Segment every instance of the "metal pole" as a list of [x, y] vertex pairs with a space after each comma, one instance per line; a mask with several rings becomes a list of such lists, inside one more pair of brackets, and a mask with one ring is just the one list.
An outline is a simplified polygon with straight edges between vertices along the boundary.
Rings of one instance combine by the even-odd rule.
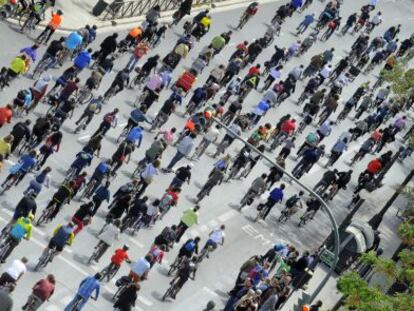
[[330, 221], [333, 228], [334, 238], [334, 259], [332, 264], [327, 274], [317, 287], [313, 292], [309, 299], [308, 303], [312, 303], [312, 302], [317, 296], [328, 281], [334, 271], [337, 262], [339, 258], [339, 247], [340, 242], [338, 228], [337, 223], [333, 214], [330, 208], [322, 198], [311, 189], [305, 185], [297, 179], [289, 172], [288, 172], [281, 167], [273, 160], [269, 157], [260, 151], [254, 146], [249, 143], [242, 137], [233, 131], [227, 126], [218, 119], [213, 116], [213, 120], [233, 135], [244, 144], [262, 156], [266, 160], [276, 167], [281, 170], [294, 182], [309, 193], [317, 198], [320, 202], [324, 210], [328, 215]]

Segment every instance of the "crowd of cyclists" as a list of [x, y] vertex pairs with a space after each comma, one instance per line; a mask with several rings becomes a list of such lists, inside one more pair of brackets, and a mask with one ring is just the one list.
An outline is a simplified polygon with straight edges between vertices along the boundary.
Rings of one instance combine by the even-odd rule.
[[[156, 237], [147, 254], [136, 260], [130, 258], [128, 245], [117, 248], [102, 271], [83, 280], [76, 294], [65, 310], [81, 310], [90, 298], [98, 299], [102, 283], [115, 277], [124, 262], [130, 263], [130, 273], [116, 280], [118, 291], [113, 297], [115, 310], [130, 310], [153, 265], [160, 263], [175, 244], [179, 244], [179, 251], [168, 272], [173, 278], [162, 299], [175, 298], [189, 279], [195, 279], [198, 266], [225, 241], [225, 224], [210, 232], [205, 242], [199, 236], [180, 242], [186, 230], [199, 224], [200, 202], [214, 191], [215, 196], [222, 191], [221, 184], [244, 178], [251, 174], [256, 176], [245, 194], [240, 194], [239, 211], [248, 206], [256, 206], [255, 221], [265, 221], [276, 205], [283, 205], [277, 222], [285, 223], [304, 208], [296, 224], [301, 227], [313, 219], [321, 207], [319, 199], [299, 191], [288, 196], [290, 181], [284, 174], [285, 169], [299, 180], [317, 164], [324, 166], [324, 175], [312, 188], [327, 201], [349, 188], [352, 177], [357, 180], [352, 203], [362, 190], [377, 186], [377, 177], [392, 165], [396, 151], [394, 142], [398, 133], [404, 142], [396, 154], [401, 162], [412, 154], [412, 127], [408, 128], [408, 113], [414, 98], [398, 99], [383, 78], [384, 72], [391, 71], [400, 60], [409, 61], [414, 55], [414, 37], [399, 37], [401, 25], [391, 25], [382, 35], [374, 29], [383, 22], [382, 14], [371, 0], [349, 16], [341, 16], [342, 1], [327, 1], [321, 13], [311, 12], [312, 0], [292, 0], [278, 7], [267, 31], [258, 39], [235, 42], [231, 48], [233, 30], [241, 32], [260, 9], [258, 1], [249, 4], [235, 29], [215, 35], [207, 46], [201, 47], [198, 41], [210, 31], [212, 20], [209, 10], [202, 10], [191, 19], [180, 21], [191, 12], [192, 0], [184, 0], [168, 25], [160, 22], [160, 8], [157, 4], [149, 10], [143, 23], [131, 29], [123, 39], [118, 33], [109, 34], [94, 51], [97, 27], [88, 25], [63, 37], [55, 34], [64, 17], [63, 11], [53, 9], [54, 1], [17, 1], [11, 12], [2, 13], [3, 17], [26, 16], [21, 26], [22, 33], [37, 25], [51, 11], [50, 21], [31, 46], [23, 47], [7, 67], [0, 71], [0, 90], [16, 85], [24, 74], [34, 80], [32, 87], [20, 89], [10, 104], [0, 108], [0, 127], [7, 127], [9, 134], [0, 140], [0, 160], [17, 159], [2, 183], [0, 192], [4, 194], [30, 176], [30, 182], [16, 206], [11, 220], [1, 231], [0, 263], [5, 263], [16, 247], [30, 239], [32, 228], [52, 222], [65, 206], [79, 200], [81, 204], [70, 218], [70, 222], [57, 225], [35, 268], [37, 272], [43, 269], [69, 245], [79, 242], [76, 237], [88, 225], [105, 201], [109, 204], [104, 226], [98, 232], [98, 242], [87, 263], [99, 262], [109, 248], [115, 245], [120, 234], [133, 234], [162, 220], [172, 207], [179, 205], [181, 192], [191, 181], [204, 157], [211, 155], [216, 161], [205, 183], [194, 197], [195, 206], [185, 209], [177, 225], [167, 226]], [[317, 253], [301, 252], [292, 245], [278, 243], [264, 254], [251, 257], [242, 266], [223, 310], [278, 310], [292, 291], [303, 286], [305, 271], [315, 268]], [[72, 136], [61, 127], [76, 111], [83, 110], [72, 133], [85, 131], [95, 117], [102, 119], [84, 147], [74, 154], [74, 159], [47, 205], [39, 212], [36, 200], [44, 187], [51, 187], [51, 168], [48, 159], [59, 152], [63, 139]], [[125, 88], [135, 89], [137, 94], [128, 121], [116, 141], [116, 148], [110, 158], [100, 158], [104, 136], [118, 126], [120, 113], [118, 108], [97, 117]], [[327, 42], [335, 34], [351, 42], [349, 55], [338, 58], [334, 47], [312, 55], [309, 63], [296, 66], [288, 72], [284, 69], [293, 59], [315, 52], [310, 48], [318, 39]], [[56, 279], [51, 274], [35, 284], [23, 310], [36, 310], [53, 295]], [[0, 276], [0, 287], [12, 291], [26, 270], [27, 258], [13, 260], [9, 268]], [[179, 29], [182, 23], [183, 33], [165, 57], [158, 54], [147, 56], [165, 38], [168, 27]], [[294, 32], [295, 38], [290, 46], [282, 47], [277, 40], [286, 20], [296, 14], [304, 16]], [[115, 191], [111, 186], [123, 164], [128, 164], [133, 154], [140, 153], [138, 164], [129, 181]], [[161, 173], [175, 173], [167, 190], [151, 200], [147, 189]], [[212, 68], [205, 82], [193, 87], [201, 74], [224, 48], [234, 50], [227, 62]], [[284, 114], [265, 124], [261, 118], [288, 104], [288, 98], [303, 110], [296, 116]], [[173, 72], [193, 48], [200, 51], [190, 68], [173, 83]], [[353, 120], [352, 126], [343, 130], [331, 147], [321, 142], [347, 118]], [[125, 67], [118, 71], [108, 89], [102, 89], [101, 82], [127, 54], [129, 59]], [[340, 171], [334, 166], [351, 145], [357, 146], [357, 152], [348, 159], [349, 170]], [[368, 75], [370, 80], [361, 84], [349, 99], [340, 94], [360, 75]], [[264, 173], [253, 168], [263, 157], [263, 152], [272, 155], [276, 163]], [[164, 127], [175, 112], [186, 119], [181, 129]], [[251, 92], [260, 92], [263, 98], [256, 105], [245, 107]], [[355, 173], [351, 167], [365, 157], [371, 157], [365, 170]], [[47, 113], [34, 120], [30, 117], [40, 103], [48, 106]], [[234, 155], [229, 147], [241, 136], [247, 144]], [[271, 58], [261, 64], [255, 60], [265, 50], [273, 50]], [[140, 149], [143, 137], [149, 135], [155, 137], [147, 150]], [[166, 149], [174, 149], [176, 154], [166, 162], [162, 156]], [[60, 76], [55, 79], [48, 72], [61, 67]], [[161, 92], [171, 93], [163, 103], [158, 104]], [[323, 303], [319, 301], [309, 308], [318, 311]], [[147, 111], [155, 107], [158, 111], [153, 119]], [[88, 79], [80, 79], [79, 73], [89, 71]], [[369, 74], [377, 68], [381, 71], [378, 78]], [[47, 50], [40, 56], [38, 50], [44, 44]], [[306, 138], [301, 146], [296, 146], [300, 136]], [[93, 170], [88, 169], [97, 158], [99, 163]], [[292, 167], [286, 160], [293, 157], [295, 163]]]

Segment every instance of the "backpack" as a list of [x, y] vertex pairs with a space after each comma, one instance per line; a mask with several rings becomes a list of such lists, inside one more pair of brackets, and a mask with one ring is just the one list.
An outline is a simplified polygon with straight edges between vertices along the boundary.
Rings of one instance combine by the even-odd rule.
[[104, 116], [104, 121], [108, 123], [112, 124], [112, 123], [114, 119], [114, 115], [111, 113], [109, 113]]
[[160, 207], [161, 209], [168, 208], [170, 206], [173, 199], [172, 195], [168, 194], [166, 194], [161, 198], [160, 203]]
[[286, 206], [289, 208], [293, 207], [299, 200], [299, 197], [296, 195], [295, 195], [291, 197], [286, 201]]

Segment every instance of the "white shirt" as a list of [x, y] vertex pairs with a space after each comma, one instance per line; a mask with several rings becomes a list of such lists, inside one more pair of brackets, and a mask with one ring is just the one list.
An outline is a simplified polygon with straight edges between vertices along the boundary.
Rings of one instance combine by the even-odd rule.
[[112, 224], [109, 224], [104, 232], [101, 233], [98, 238], [110, 246], [117, 240], [119, 239], [119, 235], [120, 231], [119, 228], [118, 228]]
[[213, 127], [211, 127], [207, 132], [204, 137], [207, 140], [211, 142], [215, 141], [219, 135], [220, 133], [220, 132], [217, 128]]
[[225, 236], [225, 233], [220, 229], [216, 229], [209, 235], [209, 239], [218, 244], [222, 242]]
[[330, 67], [327, 65], [326, 64], [320, 72], [320, 75], [325, 78], [325, 79], [329, 77], [332, 70], [331, 67]]
[[280, 78], [281, 76], [281, 71], [276, 69], [276, 67], [275, 67], [271, 69], [270, 74], [275, 80]]
[[343, 132], [339, 137], [338, 140], [339, 140], [343, 141], [346, 137], [348, 142], [349, 142], [351, 138], [352, 134], [348, 131]]
[[375, 15], [372, 19], [371, 23], [375, 25], [379, 25], [382, 21], [382, 16], [377, 14], [378, 15]]
[[149, 216], [154, 216], [158, 213], [158, 209], [157, 206], [155, 206], [151, 204], [151, 205], [148, 206], [146, 213]]
[[11, 277], [15, 280], [17, 281], [18, 277], [22, 274], [24, 274], [27, 270], [27, 269], [24, 263], [20, 260], [15, 259], [5, 272]]
[[136, 274], [141, 277], [150, 269], [150, 263], [143, 257], [139, 259], [131, 266], [131, 270]]

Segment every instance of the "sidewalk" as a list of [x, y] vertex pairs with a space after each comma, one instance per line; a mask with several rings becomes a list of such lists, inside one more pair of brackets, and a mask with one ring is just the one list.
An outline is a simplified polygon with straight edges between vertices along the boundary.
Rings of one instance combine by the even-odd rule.
[[[97, 25], [99, 29], [105, 29], [116, 26], [130, 26], [141, 22], [144, 20], [144, 16], [121, 19], [111, 21], [107, 20], [105, 22], [91, 13], [93, 8], [98, 1], [99, 0], [71, 0], [69, 1], [58, 1], [56, 4], [56, 8], [61, 9], [64, 13], [62, 25], [60, 30], [65, 31], [72, 31], [83, 27], [87, 24], [92, 25]], [[202, 10], [209, 8], [211, 12], [215, 12], [234, 9], [235, 8], [245, 6], [252, 1], [249, 0], [230, 0], [216, 3], [215, 2], [213, 10], [209, 5], [199, 6], [192, 9], [192, 16]], [[161, 13], [161, 21], [163, 22], [170, 21], [173, 11], [166, 11]], [[276, 2], [281, 0], [262, 0], [261, 4], [272, 2]]]

